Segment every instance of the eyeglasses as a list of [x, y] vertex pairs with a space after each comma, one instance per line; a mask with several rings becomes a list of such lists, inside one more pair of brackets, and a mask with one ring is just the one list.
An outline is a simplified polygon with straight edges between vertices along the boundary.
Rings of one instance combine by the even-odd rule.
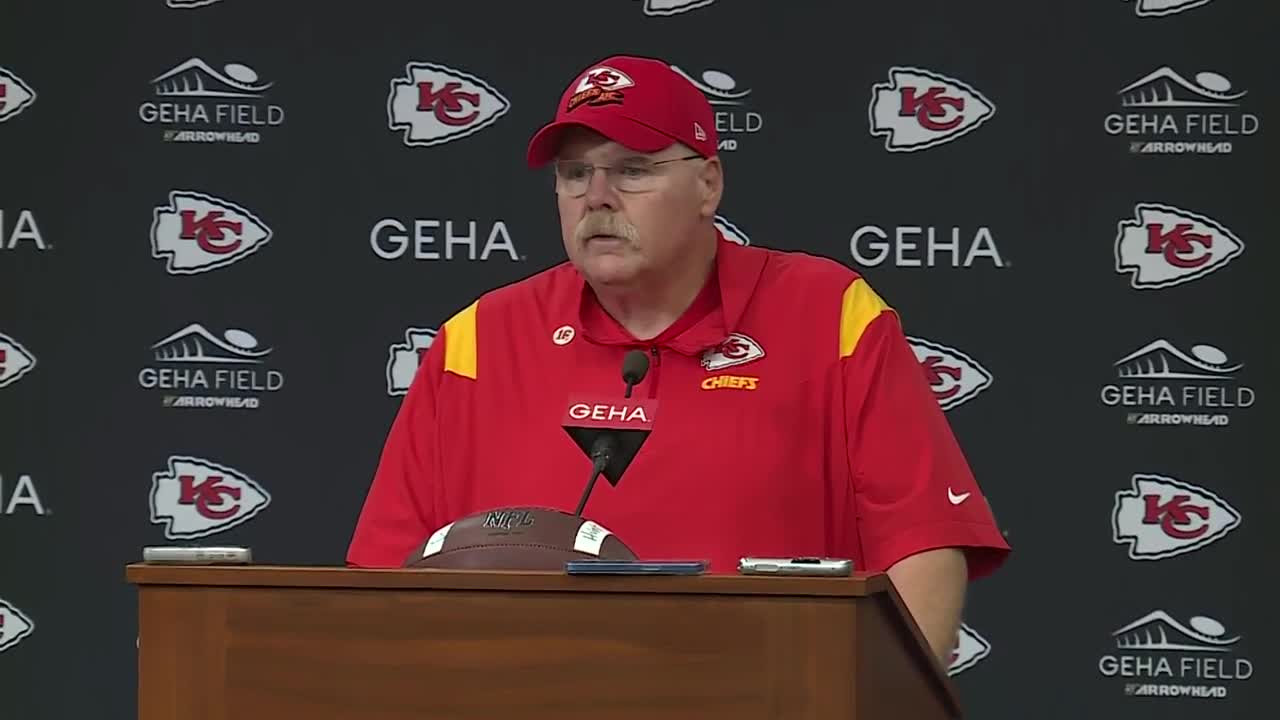
[[641, 158], [629, 159], [615, 166], [595, 165], [579, 161], [556, 161], [554, 165], [557, 193], [569, 197], [579, 197], [584, 195], [596, 170], [605, 170], [607, 180], [612, 187], [620, 192], [633, 193], [641, 193], [651, 191], [658, 187], [660, 179], [660, 166], [676, 162], [702, 158], [695, 154], [687, 156], [657, 161], [653, 161]]

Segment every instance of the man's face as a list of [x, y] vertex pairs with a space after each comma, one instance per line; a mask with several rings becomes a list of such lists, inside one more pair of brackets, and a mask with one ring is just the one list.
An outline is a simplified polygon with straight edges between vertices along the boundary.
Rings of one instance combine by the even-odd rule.
[[[714, 183], [707, 180], [715, 171], [705, 167], [701, 158], [655, 163], [695, 155], [691, 150], [678, 144], [654, 153], [638, 153], [586, 129], [574, 130], [567, 134], [557, 157], [563, 167], [579, 171], [570, 177], [588, 177], [584, 193], [577, 197], [562, 192], [557, 194], [563, 241], [569, 259], [594, 286], [623, 286], [647, 277], [658, 277], [666, 269], [679, 261], [700, 220], [715, 213]], [[613, 171], [583, 171], [576, 163], [613, 167]]]

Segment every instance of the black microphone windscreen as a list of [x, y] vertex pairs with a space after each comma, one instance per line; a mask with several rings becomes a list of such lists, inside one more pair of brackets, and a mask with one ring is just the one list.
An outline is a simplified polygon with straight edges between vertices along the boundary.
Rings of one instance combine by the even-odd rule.
[[636, 385], [643, 379], [649, 367], [649, 361], [648, 356], [644, 351], [638, 350], [631, 350], [624, 357], [622, 368], [622, 377], [625, 382], [631, 385]]

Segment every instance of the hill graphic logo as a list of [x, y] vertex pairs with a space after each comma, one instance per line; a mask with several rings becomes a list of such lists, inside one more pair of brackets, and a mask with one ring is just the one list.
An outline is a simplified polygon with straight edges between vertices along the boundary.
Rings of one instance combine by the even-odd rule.
[[713, 109], [719, 151], [736, 151], [747, 137], [761, 131], [764, 126], [763, 114], [754, 109], [748, 98], [753, 90], [740, 88], [736, 79], [724, 70], [708, 69], [695, 76], [672, 64], [672, 70], [684, 77], [702, 92]]
[[1098, 670], [1104, 677], [1124, 679], [1123, 694], [1134, 697], [1178, 697], [1224, 699], [1235, 684], [1246, 681], [1254, 675], [1253, 663], [1241, 654], [1238, 647], [1241, 636], [1229, 634], [1224, 623], [1204, 615], [1193, 616], [1184, 624], [1163, 610], [1155, 610], [1111, 632], [1117, 652], [1100, 656]]
[[681, 14], [712, 5], [717, 0], [642, 0], [644, 14], [648, 16], [669, 16]]
[[1180, 13], [1209, 4], [1213, 0], [1124, 0], [1128, 2], [1133, 2], [1136, 15], [1143, 18], [1163, 17]]
[[219, 338], [199, 323], [192, 323], [154, 343], [151, 347], [154, 362], [139, 371], [138, 382], [143, 389], [163, 391], [161, 397], [162, 405], [167, 408], [222, 408], [259, 409], [263, 396], [279, 391], [284, 385], [285, 377], [281, 371], [267, 367], [266, 362], [273, 349], [261, 347], [255, 336], [242, 329], [227, 329]]
[[1118, 90], [1122, 111], [1107, 115], [1104, 122], [1105, 131], [1111, 136], [1123, 136], [1129, 140], [1129, 152], [1135, 154], [1231, 154], [1239, 138], [1255, 135], [1259, 131], [1260, 121], [1258, 115], [1240, 111], [1239, 106], [1248, 91], [1236, 89], [1227, 77], [1217, 72], [1201, 70], [1189, 79], [1168, 66], [1162, 66]]
[[1244, 364], [1233, 360], [1220, 348], [1207, 344], [1197, 344], [1184, 351], [1168, 340], [1161, 338], [1150, 342], [1113, 363], [1117, 380], [1102, 387], [1101, 400], [1105, 406], [1123, 408], [1126, 423], [1131, 425], [1225, 427], [1231, 423], [1232, 414], [1255, 405], [1256, 395], [1254, 389], [1241, 383], [1238, 374]]
[[141, 103], [138, 110], [139, 117], [145, 124], [162, 127], [162, 139], [166, 142], [255, 144], [261, 142], [263, 132], [280, 127], [285, 121], [284, 108], [268, 100], [268, 92], [275, 82], [264, 82], [254, 68], [241, 63], [228, 63], [219, 70], [200, 58], [191, 58], [150, 80], [155, 98]]

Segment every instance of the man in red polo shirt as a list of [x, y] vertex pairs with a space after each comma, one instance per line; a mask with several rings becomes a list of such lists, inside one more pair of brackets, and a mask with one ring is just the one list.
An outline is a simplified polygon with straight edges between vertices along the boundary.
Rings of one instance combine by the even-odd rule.
[[1009, 550], [903, 332], [899, 317], [856, 272], [836, 262], [807, 254], [741, 246], [723, 238], [713, 223], [724, 185], [713, 111], [699, 90], [661, 61], [611, 56], [574, 77], [561, 99], [555, 119], [533, 137], [527, 154], [531, 167], [552, 163], [567, 262], [482, 295], [447, 321], [434, 339], [394, 421], [348, 553], [350, 566], [397, 567], [434, 529], [480, 510], [521, 505], [574, 509], [592, 465], [561, 427], [568, 396], [622, 396], [622, 357], [637, 347], [649, 353], [650, 368], [634, 393], [660, 402], [652, 433], [617, 486], [600, 483], [585, 514], [619, 536], [640, 558], [710, 558], [712, 572], [733, 572], [742, 556], [827, 556], [852, 558], [858, 570], [887, 571], [934, 649], [944, 659], [956, 639], [966, 582], [994, 571]]

